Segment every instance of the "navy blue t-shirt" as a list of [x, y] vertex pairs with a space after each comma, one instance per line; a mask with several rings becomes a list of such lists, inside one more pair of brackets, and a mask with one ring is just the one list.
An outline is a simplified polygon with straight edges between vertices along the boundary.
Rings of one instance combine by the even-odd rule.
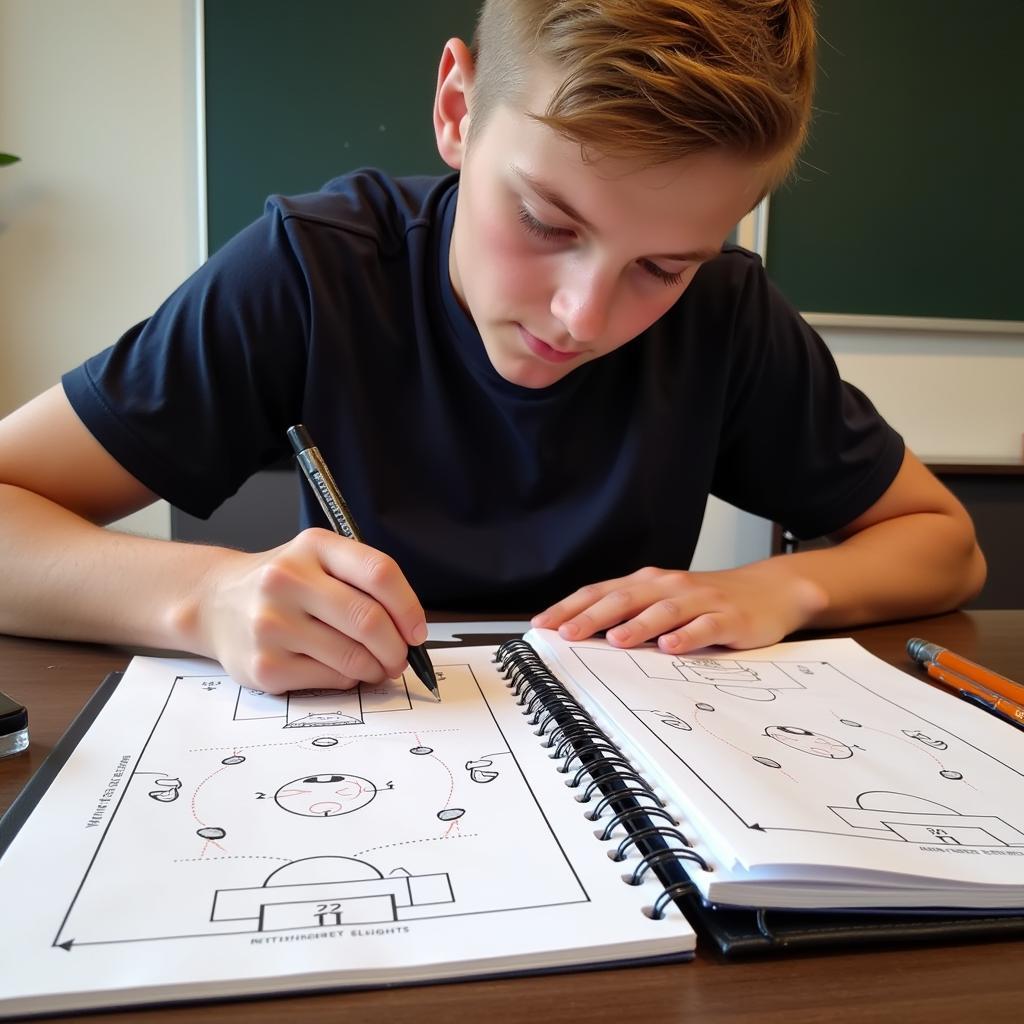
[[[860, 392], [841, 381], [826, 346], [773, 288], [756, 256], [733, 246], [705, 265], [667, 315], [632, 342], [539, 391], [508, 383], [496, 373], [448, 278], [448, 256], [459, 178], [394, 178], [366, 169], [335, 180], [315, 195], [269, 198], [264, 215], [217, 252], [148, 319], [62, 379], [75, 412], [110, 453], [148, 488], [192, 515], [206, 517], [253, 473], [290, 453], [286, 427], [304, 421], [324, 455], [368, 542], [396, 557], [426, 608], [539, 609], [586, 583], [623, 575], [645, 565], [689, 566], [709, 493], [809, 537], [836, 530], [868, 508], [889, 486], [903, 458], [903, 443]], [[302, 486], [302, 525], [327, 525], [310, 492]]]

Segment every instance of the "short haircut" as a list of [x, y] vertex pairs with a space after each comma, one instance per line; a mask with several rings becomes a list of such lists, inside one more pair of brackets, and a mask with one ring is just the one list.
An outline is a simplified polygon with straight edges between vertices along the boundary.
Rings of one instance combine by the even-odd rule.
[[815, 30], [812, 0], [483, 0], [473, 44], [476, 66], [470, 138], [481, 130], [499, 103], [522, 107], [533, 69], [548, 69], [563, 76], [545, 111], [528, 112], [560, 135], [581, 144], [585, 159], [602, 156], [633, 158], [644, 164], [666, 163], [703, 151], [719, 150], [765, 164], [769, 188], [789, 174], [806, 133], [810, 115], [815, 65]]

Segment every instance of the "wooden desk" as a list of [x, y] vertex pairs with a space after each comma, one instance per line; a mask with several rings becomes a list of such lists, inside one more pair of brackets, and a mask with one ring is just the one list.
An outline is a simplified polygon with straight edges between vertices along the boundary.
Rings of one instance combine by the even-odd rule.
[[[790, 955], [752, 961], [728, 961], [702, 948], [693, 963], [300, 997], [99, 1014], [59, 1020], [155, 1022], [300, 1021], [384, 1021], [394, 1024], [484, 1020], [491, 1024], [520, 1020], [572, 1022], [699, 1020], [703, 1023], [751, 1021], [760, 1024], [841, 1021], [953, 1022], [971, 1020], [984, 1024], [1021, 1020], [1024, 997], [1024, 943], [977, 943]], [[0, 637], [0, 688], [29, 706], [31, 745], [27, 753], [0, 761], [0, 810], [5, 809], [42, 761], [105, 672], [125, 667], [131, 652], [105, 647]], [[1024, 679], [1024, 611], [975, 611], [859, 630], [853, 634], [865, 647], [896, 666], [914, 671], [904, 652], [905, 639], [916, 634], [940, 642], [1013, 678]]]

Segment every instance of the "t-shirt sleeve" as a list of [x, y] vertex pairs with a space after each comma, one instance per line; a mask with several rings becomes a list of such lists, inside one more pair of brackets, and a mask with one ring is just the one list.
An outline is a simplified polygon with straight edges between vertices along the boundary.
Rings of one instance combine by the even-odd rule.
[[714, 494], [740, 508], [775, 521], [803, 539], [829, 534], [848, 524], [878, 500], [896, 476], [905, 454], [904, 442], [861, 391], [841, 379], [832, 355], [822, 340], [778, 292], [758, 263], [750, 267], [734, 325], [730, 396], [713, 486]]
[[253, 473], [288, 452], [285, 430], [300, 417], [310, 315], [307, 283], [289, 240], [286, 221], [270, 206], [264, 216], [227, 243], [170, 296], [150, 318], [132, 328], [113, 345], [63, 376], [62, 383], [71, 405], [88, 429], [124, 468], [155, 493], [193, 515], [206, 518]]

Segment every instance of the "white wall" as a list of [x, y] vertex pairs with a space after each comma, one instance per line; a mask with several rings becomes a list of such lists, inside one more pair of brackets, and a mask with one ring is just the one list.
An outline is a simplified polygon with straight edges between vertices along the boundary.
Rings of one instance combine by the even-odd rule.
[[[199, 263], [193, 0], [0, 0], [0, 151], [17, 153], [23, 162], [0, 170], [0, 414], [6, 413], [57, 381], [62, 372], [111, 342], [147, 314]], [[164, 537], [170, 531], [167, 505], [161, 503], [131, 519], [132, 528]]]
[[[198, 264], [200, 251], [195, 70], [195, 0], [0, 0], [0, 149], [21, 154], [23, 163], [0, 170], [0, 414], [56, 382], [61, 372], [107, 344], [145, 315]], [[865, 390], [921, 456], [1020, 456], [1024, 419], [1024, 335], [1003, 337], [823, 330], [845, 376]], [[698, 568], [738, 564], [768, 553], [770, 525], [713, 500], [694, 564]], [[161, 536], [169, 532], [166, 505], [132, 525]]]
[[895, 333], [831, 329], [823, 332], [844, 377], [863, 389], [892, 424], [904, 434], [907, 445], [925, 461], [953, 456], [1020, 459], [1024, 440], [1024, 330], [1014, 335], [954, 333], [928, 334], [915, 331]]

